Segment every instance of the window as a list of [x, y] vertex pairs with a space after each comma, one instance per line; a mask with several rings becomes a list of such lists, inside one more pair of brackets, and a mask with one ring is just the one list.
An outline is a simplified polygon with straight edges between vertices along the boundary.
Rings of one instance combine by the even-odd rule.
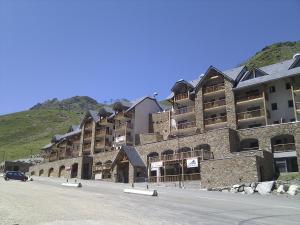
[[278, 119], [277, 121], [273, 121], [273, 124], [279, 124], [279, 123]]
[[271, 86], [270, 88], [269, 86], [269, 92], [272, 93], [276, 92], [275, 86]]
[[249, 127], [247, 128], [251, 128], [258, 127], [262, 126], [262, 124], [252, 124], [247, 126]]
[[290, 83], [286, 83], [286, 88], [287, 90], [291, 89], [291, 84]]
[[222, 117], [226, 116], [226, 113], [221, 113], [220, 116]]
[[273, 111], [278, 109], [277, 104], [278, 103], [273, 103], [272, 102], [271, 107]]
[[290, 122], [295, 122], [295, 118], [291, 118], [293, 119], [290, 119]]
[[288, 106], [289, 108], [293, 108], [294, 104], [293, 105], [293, 100], [288, 100]]

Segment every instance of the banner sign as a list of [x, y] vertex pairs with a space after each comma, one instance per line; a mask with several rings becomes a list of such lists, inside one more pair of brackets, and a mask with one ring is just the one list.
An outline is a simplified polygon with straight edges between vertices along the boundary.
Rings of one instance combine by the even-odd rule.
[[159, 162], [152, 162], [151, 164], [151, 168], [159, 168], [163, 166], [163, 162], [161, 161], [157, 161]]
[[190, 158], [186, 160], [187, 164], [187, 168], [193, 168], [198, 167], [198, 158]]

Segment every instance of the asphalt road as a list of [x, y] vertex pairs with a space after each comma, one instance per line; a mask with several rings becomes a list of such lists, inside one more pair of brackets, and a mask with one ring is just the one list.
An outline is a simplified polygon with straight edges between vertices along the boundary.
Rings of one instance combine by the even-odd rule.
[[300, 224], [300, 197], [273, 196], [247, 195], [204, 191], [162, 187], [157, 188], [159, 197], [143, 196], [123, 193], [123, 189], [129, 185], [97, 181], [82, 181], [83, 188], [65, 187], [60, 185], [62, 180], [50, 178], [35, 178], [33, 182], [5, 181], [0, 176], [0, 225], [7, 225], [17, 224], [22, 225], [95, 225], [102, 224], [106, 225], [115, 224], [129, 225], [140, 224], [166, 225], [179, 224], [237, 224], [241, 225], [256, 224]]

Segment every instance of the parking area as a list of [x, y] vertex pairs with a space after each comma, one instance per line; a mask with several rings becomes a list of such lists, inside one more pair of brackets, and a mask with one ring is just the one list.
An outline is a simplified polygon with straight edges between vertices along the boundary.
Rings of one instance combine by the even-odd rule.
[[[61, 186], [62, 179], [34, 177], [33, 182], [6, 181], [0, 176], [0, 225], [18, 225], [41, 225], [69, 225], [128, 224], [196, 224], [299, 224], [300, 218], [300, 197], [246, 195], [205, 191], [201, 190], [181, 189], [173, 187], [158, 187], [158, 197], [154, 197], [122, 193], [124, 188], [130, 185], [96, 181], [81, 181], [84, 187], [78, 188]], [[139, 184], [135, 188], [144, 188], [146, 184]]]

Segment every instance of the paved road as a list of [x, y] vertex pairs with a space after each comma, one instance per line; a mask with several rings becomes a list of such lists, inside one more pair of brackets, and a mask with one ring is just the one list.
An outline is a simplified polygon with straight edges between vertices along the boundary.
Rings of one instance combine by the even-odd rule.
[[122, 189], [129, 186], [124, 184], [119, 184], [97, 181], [83, 181], [83, 188], [64, 187], [59, 184], [63, 181], [57, 179], [37, 178], [32, 182], [5, 181], [0, 177], [0, 225], [7, 225], [17, 224], [22, 225], [94, 225], [102, 224], [106, 225], [117, 224], [150, 224], [157, 225], [164, 224], [169, 225], [174, 224], [237, 224], [241, 225], [258, 224], [300, 224], [300, 196], [295, 197], [275, 196], [246, 195], [204, 191], [162, 187], [158, 188], [159, 197], [143, 196], [123, 193]]

